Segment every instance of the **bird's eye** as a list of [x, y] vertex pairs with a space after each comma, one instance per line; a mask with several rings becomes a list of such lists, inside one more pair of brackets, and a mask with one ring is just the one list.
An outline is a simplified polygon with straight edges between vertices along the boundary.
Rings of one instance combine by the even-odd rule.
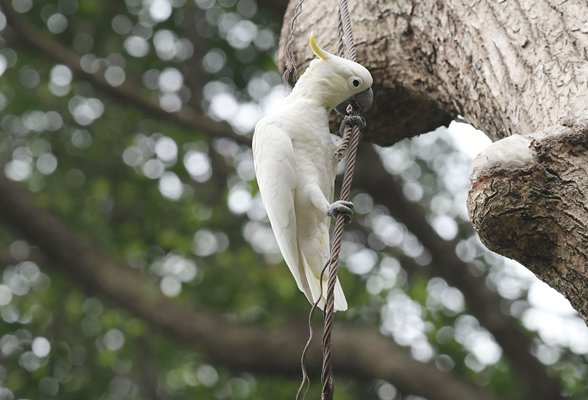
[[358, 77], [353, 77], [349, 79], [349, 82], [352, 87], [357, 88], [361, 85], [362, 82], [360, 78]]

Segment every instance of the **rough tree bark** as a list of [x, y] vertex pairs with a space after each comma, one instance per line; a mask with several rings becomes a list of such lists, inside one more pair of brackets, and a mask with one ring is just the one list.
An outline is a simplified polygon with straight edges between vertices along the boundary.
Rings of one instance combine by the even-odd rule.
[[[384, 145], [428, 131], [459, 116], [484, 132], [495, 142], [515, 134], [525, 135], [515, 153], [498, 142], [481, 155], [474, 175], [468, 205], [474, 226], [487, 247], [520, 262], [567, 297], [584, 319], [588, 320], [586, 257], [588, 211], [586, 207], [588, 176], [586, 167], [587, 131], [584, 116], [588, 116], [588, 6], [585, 1], [518, 0], [497, 2], [488, 0], [406, 1], [365, 0], [350, 3], [353, 28], [359, 59], [374, 75], [375, 106], [368, 116], [369, 124], [366, 140]], [[299, 18], [292, 49], [302, 67], [312, 58], [306, 43], [309, 32], [313, 29], [320, 43], [328, 49], [336, 49], [337, 37], [336, 2], [307, 2]], [[296, 1], [291, 0], [284, 21], [291, 20]], [[288, 27], [284, 24], [281, 46], [283, 51]]]
[[[588, 119], [576, 118], [563, 118], [560, 125], [523, 137], [515, 136], [521, 147], [515, 156], [509, 152], [518, 145], [506, 139], [497, 142], [479, 155], [475, 162], [468, 202], [471, 219], [485, 244], [496, 251], [521, 262], [550, 285], [565, 295], [584, 319], [588, 322], [588, 258], [587, 254], [588, 234], [586, 227], [588, 219]], [[501, 149], [501, 145], [508, 145], [509, 149]], [[510, 154], [508, 159], [503, 154]]]

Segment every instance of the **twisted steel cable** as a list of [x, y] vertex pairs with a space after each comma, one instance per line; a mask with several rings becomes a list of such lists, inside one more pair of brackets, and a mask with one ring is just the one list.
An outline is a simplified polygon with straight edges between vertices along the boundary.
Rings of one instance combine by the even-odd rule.
[[[322, 377], [323, 386], [321, 400], [333, 400], [334, 386], [331, 357], [332, 353], [332, 332], [334, 317], [334, 290], [337, 278], [344, 225], [346, 221], [345, 216], [339, 214], [336, 219], [336, 224], [333, 232], [331, 246], [331, 253], [328, 265], [328, 275], [327, 298], [324, 310], [324, 327], [322, 343], [323, 354]], [[352, 181], [357, 157], [357, 150], [361, 133], [358, 124], [345, 126], [343, 144], [348, 143], [348, 154], [340, 196], [340, 200], [349, 201]], [[345, 57], [356, 62], [356, 54], [347, 2], [346, 0], [341, 0], [339, 4], [339, 16], [338, 27], [340, 48], [343, 47], [345, 51]], [[347, 108], [347, 115], [359, 116], [358, 108], [350, 104]]]

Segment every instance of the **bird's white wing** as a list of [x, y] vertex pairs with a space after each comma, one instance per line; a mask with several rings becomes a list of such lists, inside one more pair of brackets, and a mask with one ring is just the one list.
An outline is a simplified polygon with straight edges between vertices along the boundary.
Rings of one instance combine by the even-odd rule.
[[[300, 242], [295, 205], [295, 191], [299, 183], [296, 173], [296, 166], [292, 141], [286, 132], [276, 123], [264, 118], [257, 123], [253, 140], [253, 155], [256, 174], [261, 196], [279, 247], [284, 259], [296, 281], [298, 287], [306, 296], [311, 303], [320, 299], [319, 308], [324, 308], [326, 297], [327, 283], [325, 278], [321, 292], [319, 276], [321, 270], [328, 259], [329, 251], [329, 243], [328, 222], [318, 225], [311, 243]], [[337, 280], [335, 290], [335, 310], [347, 310], [347, 304], [339, 281]], [[331, 201], [333, 189], [331, 185], [329, 196]]]
[[303, 264], [300, 259], [297, 237], [297, 230], [294, 203], [294, 192], [298, 182], [296, 177], [295, 168], [294, 151], [290, 137], [275, 123], [263, 117], [256, 125], [252, 146], [256, 176], [261, 196], [279, 247], [284, 259], [296, 281], [298, 288], [308, 296], [310, 290]]

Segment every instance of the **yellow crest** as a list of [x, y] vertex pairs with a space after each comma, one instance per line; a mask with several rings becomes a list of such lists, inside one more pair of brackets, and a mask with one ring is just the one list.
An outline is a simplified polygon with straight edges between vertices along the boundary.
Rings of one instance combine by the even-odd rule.
[[319, 59], [326, 60], [328, 57], [328, 53], [320, 48], [316, 42], [313, 32], [311, 32], [309, 38], [309, 40], [310, 46], [313, 52]]

